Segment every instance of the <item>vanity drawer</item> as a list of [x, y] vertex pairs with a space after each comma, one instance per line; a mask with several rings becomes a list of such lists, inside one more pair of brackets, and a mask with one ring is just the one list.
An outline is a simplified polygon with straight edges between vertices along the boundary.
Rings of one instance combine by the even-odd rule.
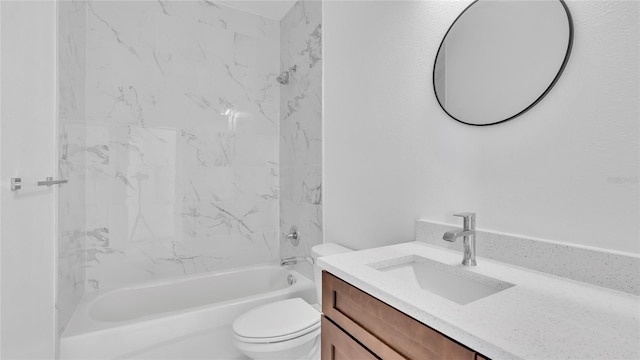
[[405, 314], [343, 281], [327, 272], [323, 271], [322, 276], [322, 312], [340, 327], [357, 339], [366, 347], [383, 359], [422, 359], [426, 360], [435, 359], [450, 360], [459, 359], [472, 360], [476, 359], [476, 353], [463, 346]]
[[363, 360], [375, 360], [380, 359], [374, 355], [329, 320], [324, 316], [321, 317], [321, 360], [350, 360], [354, 359]]

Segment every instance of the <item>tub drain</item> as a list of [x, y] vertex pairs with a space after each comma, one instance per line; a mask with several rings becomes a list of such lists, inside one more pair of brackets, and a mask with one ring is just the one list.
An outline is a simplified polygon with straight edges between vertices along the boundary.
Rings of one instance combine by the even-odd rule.
[[290, 273], [287, 277], [287, 281], [289, 285], [293, 285], [295, 283], [295, 279], [293, 275], [291, 274]]

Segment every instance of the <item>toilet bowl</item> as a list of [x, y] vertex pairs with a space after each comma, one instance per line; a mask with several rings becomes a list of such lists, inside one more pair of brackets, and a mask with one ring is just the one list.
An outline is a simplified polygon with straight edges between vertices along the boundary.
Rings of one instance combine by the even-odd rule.
[[289, 359], [294, 360], [310, 358], [305, 356], [311, 354], [314, 347], [317, 347], [318, 336], [320, 332], [320, 312], [300, 298], [293, 298], [264, 305], [253, 309], [242, 315], [233, 323], [234, 339], [235, 346], [246, 355], [254, 359]]
[[[274, 302], [257, 307], [238, 317], [233, 324], [233, 337], [236, 348], [252, 359], [257, 360], [315, 360], [320, 358], [320, 324], [321, 306], [317, 304], [312, 305], [299, 298], [294, 298]], [[321, 270], [315, 263], [318, 257], [352, 251], [337, 244], [322, 244], [312, 247], [312, 256], [314, 260], [314, 270], [315, 284], [319, 295], [321, 291]], [[318, 296], [318, 304], [321, 300], [321, 296]]]

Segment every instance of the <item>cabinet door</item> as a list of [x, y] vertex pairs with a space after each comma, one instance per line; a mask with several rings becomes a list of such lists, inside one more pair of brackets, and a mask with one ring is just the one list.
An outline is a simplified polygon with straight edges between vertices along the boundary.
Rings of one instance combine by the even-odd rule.
[[324, 316], [322, 316], [321, 323], [321, 360], [352, 360], [356, 359], [361, 360], [375, 360], [379, 358], [374, 355], [344, 332]]
[[322, 284], [323, 288], [322, 299], [323, 313], [335, 323], [369, 349], [385, 360], [475, 360], [475, 352], [459, 344], [433, 329], [355, 287], [328, 273], [323, 271]]

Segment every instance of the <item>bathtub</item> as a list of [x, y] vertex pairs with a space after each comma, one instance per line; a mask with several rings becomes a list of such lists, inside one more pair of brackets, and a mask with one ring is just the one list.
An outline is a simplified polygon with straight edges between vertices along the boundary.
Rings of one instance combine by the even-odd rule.
[[176, 358], [242, 358], [231, 344], [231, 323], [241, 314], [259, 305], [287, 298], [300, 297], [312, 304], [316, 302], [315, 283], [295, 271], [275, 265], [262, 265], [211, 274], [204, 274], [114, 290], [98, 295], [93, 294], [85, 297], [78, 307], [60, 340], [60, 359], [117, 358], [171, 358], [174, 353]]

